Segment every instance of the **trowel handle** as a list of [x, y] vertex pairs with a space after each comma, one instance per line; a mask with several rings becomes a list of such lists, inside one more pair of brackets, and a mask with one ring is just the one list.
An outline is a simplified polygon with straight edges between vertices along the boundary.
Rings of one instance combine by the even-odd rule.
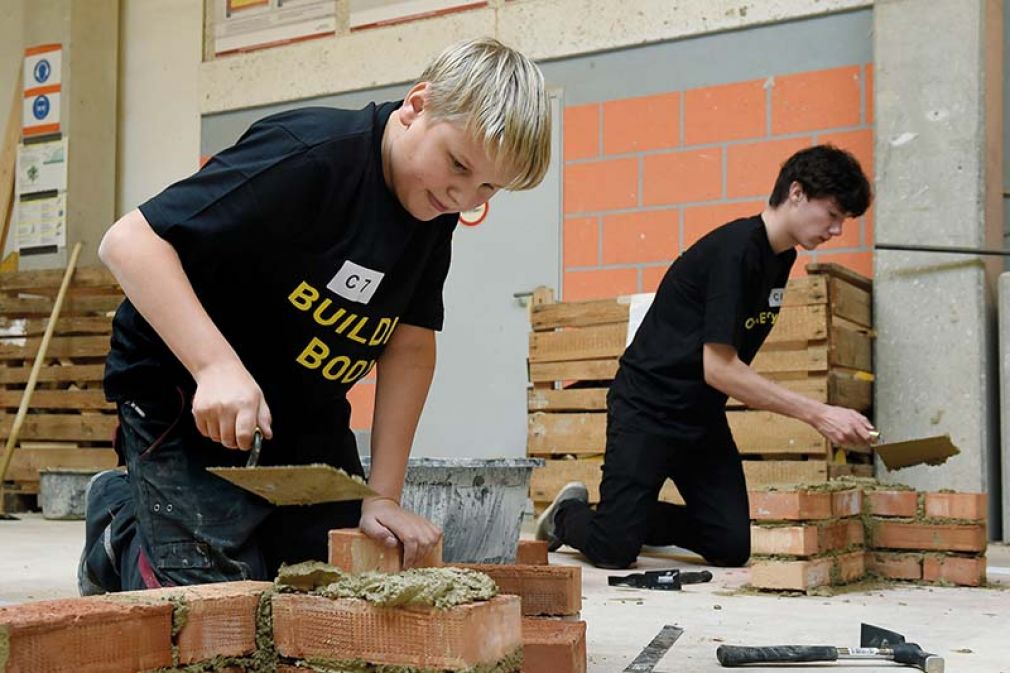
[[717, 658], [720, 664], [725, 667], [731, 667], [754, 663], [777, 663], [800, 662], [834, 661], [838, 660], [838, 649], [833, 646], [777, 646], [755, 647], [720, 645], [717, 650]]
[[257, 467], [262, 445], [262, 433], [259, 427], [257, 427], [254, 432], [253, 439], [253, 446], [250, 452], [247, 462], [247, 467]]

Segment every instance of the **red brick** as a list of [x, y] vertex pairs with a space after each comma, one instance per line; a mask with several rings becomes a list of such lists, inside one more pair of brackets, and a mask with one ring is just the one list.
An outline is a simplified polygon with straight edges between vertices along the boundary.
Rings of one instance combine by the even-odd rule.
[[731, 198], [738, 197], [766, 196], [771, 193], [782, 164], [795, 152], [811, 145], [810, 138], [802, 137], [779, 140], [773, 140], [729, 146], [727, 150], [727, 196]]
[[457, 567], [467, 568], [487, 574], [494, 580], [503, 594], [518, 595], [522, 600], [522, 612], [525, 617], [576, 615], [581, 609], [581, 598], [582, 581], [581, 568], [576, 566], [506, 565], [494, 564], [452, 564]]
[[776, 135], [823, 129], [858, 125], [860, 121], [860, 66], [849, 66], [840, 68], [795, 74], [776, 77], [772, 95], [772, 133]]
[[976, 525], [908, 523], [884, 519], [874, 519], [870, 526], [870, 546], [882, 549], [899, 549], [937, 551], [983, 552], [986, 548], [986, 531], [984, 525]]
[[[354, 574], [370, 571], [393, 573], [403, 571], [403, 546], [399, 543], [396, 548], [387, 547], [366, 535], [356, 529], [335, 529], [329, 531], [328, 550], [328, 563], [347, 572]], [[442, 544], [440, 540], [429, 553], [416, 561], [413, 567], [432, 567], [442, 565]]]
[[754, 520], [810, 520], [827, 519], [832, 517], [832, 498], [830, 493], [822, 491], [751, 491], [749, 495], [750, 501], [750, 517]]
[[603, 222], [603, 265], [653, 262], [670, 259], [678, 255], [679, 219], [677, 210], [660, 210], [658, 211], [644, 211], [605, 216]]
[[594, 104], [566, 107], [564, 112], [563, 151], [565, 161], [599, 157], [600, 105]]
[[518, 544], [516, 558], [516, 563], [523, 565], [548, 565], [548, 543], [543, 540], [533, 540], [521, 539]]
[[582, 621], [573, 622], [548, 619], [522, 618], [523, 649], [523, 673], [585, 673], [587, 668], [586, 639], [586, 622]]
[[671, 148], [679, 144], [679, 114], [680, 94], [676, 92], [610, 101], [603, 104], [603, 125], [604, 153], [608, 155]]
[[987, 497], [985, 493], [938, 493], [925, 493], [925, 510], [924, 514], [926, 518], [939, 518], [978, 521], [985, 521], [987, 517]]
[[564, 241], [563, 258], [564, 268], [580, 266], [596, 266], [599, 262], [598, 250], [599, 232], [598, 218], [593, 217], [587, 218], [566, 218], [564, 222]]
[[835, 491], [831, 493], [831, 499], [832, 515], [839, 518], [857, 516], [862, 513], [862, 492], [859, 488], [841, 491]]
[[109, 594], [106, 600], [158, 604], [182, 602], [186, 607], [184, 624], [175, 639], [180, 664], [188, 665], [218, 656], [241, 656], [253, 653], [256, 649], [255, 635], [257, 610], [261, 596], [273, 587], [272, 582], [240, 581]]
[[42, 673], [72, 670], [82, 673], [130, 673], [172, 665], [172, 606], [168, 604], [137, 604], [93, 598], [42, 601], [0, 607], [0, 637], [7, 639], [6, 661], [0, 660], [0, 669], [8, 673]]
[[752, 553], [756, 555], [777, 555], [812, 556], [863, 544], [863, 528], [861, 522], [857, 520], [839, 521], [824, 524], [812, 524], [792, 526], [751, 526]]
[[874, 207], [872, 203], [863, 217], [863, 223], [864, 245], [868, 247], [872, 246], [875, 242], [874, 225]]
[[355, 430], [366, 430], [371, 428], [374, 411], [375, 381], [359, 381], [348, 391], [347, 398], [351, 406], [351, 416], [350, 427]]
[[838, 264], [846, 267], [869, 278], [873, 278], [873, 253], [869, 250], [864, 252], [848, 253], [830, 253], [818, 252], [816, 256], [816, 261], [823, 264], [830, 263]]
[[973, 557], [967, 557], [927, 554], [923, 562], [923, 579], [930, 582], [942, 581], [961, 586], [979, 586], [986, 583], [986, 560], [985, 556]]
[[860, 580], [866, 576], [865, 551], [860, 550], [841, 554], [834, 558], [833, 584], [845, 584]]
[[643, 205], [665, 205], [719, 199], [722, 195], [722, 149], [718, 147], [695, 150], [690, 150], [664, 154], [649, 155], [644, 157], [643, 170]]
[[865, 577], [865, 551], [859, 550], [828, 557], [792, 561], [761, 559], [753, 560], [751, 566], [751, 583], [755, 588], [804, 591], [821, 586], [850, 583]]
[[874, 551], [867, 553], [867, 571], [871, 574], [888, 579], [903, 580], [918, 580], [922, 578], [922, 567], [923, 559], [922, 554], [916, 554]]
[[869, 63], [864, 66], [865, 98], [865, 113], [866, 123], [871, 126], [874, 122], [875, 114], [875, 107], [874, 70], [873, 63]]
[[638, 205], [638, 158], [628, 158], [566, 165], [564, 172], [564, 210], [565, 214], [630, 208]]
[[868, 514], [872, 514], [877, 516], [914, 518], [917, 512], [918, 502], [918, 493], [913, 490], [877, 490], [865, 492], [865, 506]]
[[664, 265], [648, 267], [642, 269], [642, 292], [655, 292], [658, 288], [663, 278], [669, 269], [669, 265], [663, 264]]
[[564, 301], [575, 301], [608, 298], [626, 294], [632, 294], [637, 292], [638, 284], [638, 270], [634, 268], [618, 268], [581, 271], [565, 271], [564, 277], [563, 295]]
[[760, 214], [766, 205], [764, 201], [748, 201], [746, 202], [730, 203], [691, 207], [686, 208], [684, 212], [684, 226], [683, 245], [686, 250], [705, 235], [722, 225], [737, 219]]
[[432, 608], [383, 608], [359, 599], [337, 599], [301, 594], [275, 594], [272, 598], [274, 641], [281, 656], [301, 659], [316, 658], [336, 660], [359, 659], [371, 663], [423, 668], [456, 670], [489, 665], [504, 659], [522, 646], [521, 620], [519, 599], [513, 596], [498, 596], [489, 601], [468, 604], [444, 610]]
[[690, 145], [715, 143], [764, 136], [766, 132], [766, 95], [763, 80], [755, 80], [689, 90], [685, 94], [685, 144]]

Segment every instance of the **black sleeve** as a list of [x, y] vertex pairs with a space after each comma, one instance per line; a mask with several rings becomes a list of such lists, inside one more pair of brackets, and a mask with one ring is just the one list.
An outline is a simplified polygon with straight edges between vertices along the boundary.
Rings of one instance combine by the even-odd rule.
[[434, 244], [426, 266], [415, 289], [409, 305], [401, 317], [401, 322], [419, 327], [440, 331], [443, 327], [444, 317], [443, 289], [450, 265], [452, 235], [455, 224], [446, 226]]
[[746, 267], [746, 257], [742, 250], [729, 248], [714, 248], [710, 256], [705, 294], [704, 322], [703, 327], [703, 343], [710, 343], [730, 345], [739, 350], [743, 342], [743, 324], [745, 317]]
[[214, 156], [199, 172], [172, 185], [140, 206], [141, 211], [155, 232], [174, 247], [187, 269], [214, 263], [221, 258], [251, 250], [270, 236], [292, 231], [314, 220], [322, 193], [322, 176], [310, 150], [280, 125], [261, 122], [256, 124], [233, 146]]

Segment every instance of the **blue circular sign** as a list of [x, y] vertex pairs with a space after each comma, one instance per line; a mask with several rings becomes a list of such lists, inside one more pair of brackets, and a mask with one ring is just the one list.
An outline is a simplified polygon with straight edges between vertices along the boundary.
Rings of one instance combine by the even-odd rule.
[[50, 63], [47, 59], [42, 59], [36, 63], [33, 72], [34, 77], [37, 83], [44, 83], [50, 77], [52, 70]]
[[39, 95], [33, 102], [32, 109], [34, 117], [38, 120], [42, 120], [46, 118], [50, 111], [50, 102], [47, 96], [43, 95]]

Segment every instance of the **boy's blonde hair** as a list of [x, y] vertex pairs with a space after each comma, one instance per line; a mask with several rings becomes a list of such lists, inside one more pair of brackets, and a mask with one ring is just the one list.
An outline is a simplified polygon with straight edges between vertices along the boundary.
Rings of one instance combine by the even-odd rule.
[[550, 163], [551, 139], [551, 111], [543, 77], [538, 67], [527, 57], [491, 38], [478, 38], [456, 44], [443, 51], [424, 71], [420, 80], [429, 83], [428, 108], [434, 118], [460, 123], [471, 136], [482, 142], [486, 152], [496, 165], [515, 177], [505, 188], [511, 190], [531, 189], [542, 181]]

